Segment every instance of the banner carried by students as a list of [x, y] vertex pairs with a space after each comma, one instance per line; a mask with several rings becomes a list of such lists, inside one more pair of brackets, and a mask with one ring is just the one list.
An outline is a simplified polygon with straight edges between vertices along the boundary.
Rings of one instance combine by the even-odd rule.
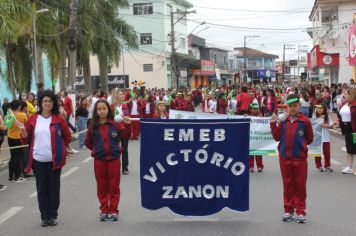
[[[277, 150], [278, 142], [276, 142], [272, 136], [270, 126], [270, 118], [264, 117], [247, 117], [251, 118], [250, 135], [250, 155], [277, 156], [278, 151]], [[170, 119], [232, 119], [242, 119], [246, 118], [245, 116], [214, 114], [199, 112], [191, 112], [175, 110], [170, 110], [169, 115]], [[314, 139], [313, 143], [309, 145], [308, 156], [321, 156], [321, 132], [322, 128], [320, 123], [320, 119], [314, 118], [310, 120], [313, 126], [314, 135]]]
[[[238, 211], [244, 212], [249, 210], [249, 183], [248, 158], [249, 142], [248, 138], [250, 126], [250, 119], [212, 120], [163, 120], [141, 119], [141, 127], [142, 131], [140, 165], [141, 198], [142, 206], [153, 211], [166, 206], [176, 214], [188, 216], [204, 216], [214, 214], [226, 207]], [[241, 145], [236, 145], [237, 141]]]

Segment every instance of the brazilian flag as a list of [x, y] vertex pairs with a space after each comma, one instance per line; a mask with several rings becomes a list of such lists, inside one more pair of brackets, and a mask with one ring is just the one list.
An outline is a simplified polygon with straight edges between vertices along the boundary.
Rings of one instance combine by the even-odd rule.
[[16, 119], [15, 115], [14, 115], [10, 109], [9, 109], [5, 117], [4, 118], [4, 124], [8, 129], [12, 126]]

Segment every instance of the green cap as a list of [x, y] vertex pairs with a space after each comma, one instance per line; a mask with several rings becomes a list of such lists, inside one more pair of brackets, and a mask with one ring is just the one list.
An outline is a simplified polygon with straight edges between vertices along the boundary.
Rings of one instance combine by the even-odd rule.
[[250, 107], [254, 109], [259, 109], [259, 107], [257, 103], [252, 103], [251, 102]]
[[286, 101], [286, 104], [290, 104], [295, 102], [299, 102], [299, 99], [294, 97], [295, 98], [291, 98]]

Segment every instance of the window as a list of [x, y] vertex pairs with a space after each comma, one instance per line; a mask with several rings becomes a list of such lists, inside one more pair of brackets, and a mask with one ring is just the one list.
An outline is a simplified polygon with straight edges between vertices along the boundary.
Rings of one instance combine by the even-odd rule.
[[183, 50], [184, 49], [186, 48], [186, 41], [184, 37], [181, 37], [181, 41], [180, 46]]
[[153, 64], [144, 64], [143, 67], [144, 72], [152, 72], [153, 70]]
[[150, 33], [142, 33], [144, 34], [140, 34], [140, 39], [141, 45], [152, 45], [152, 34]]
[[153, 14], [153, 8], [152, 3], [134, 3], [133, 6], [133, 14], [136, 15], [142, 15]]

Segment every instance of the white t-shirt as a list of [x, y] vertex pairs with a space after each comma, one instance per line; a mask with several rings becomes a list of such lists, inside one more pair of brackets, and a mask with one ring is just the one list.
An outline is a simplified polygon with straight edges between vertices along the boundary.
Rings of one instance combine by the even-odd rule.
[[36, 161], [43, 162], [51, 162], [52, 160], [52, 146], [51, 141], [50, 126], [52, 118], [51, 117], [47, 118], [44, 117], [40, 115], [38, 115], [36, 123], [36, 125], [34, 133], [35, 141], [34, 139], [33, 157]]
[[209, 112], [211, 113], [215, 113], [217, 109], [217, 101], [213, 101], [212, 98], [209, 102]]
[[[330, 142], [330, 133], [328, 128], [322, 128], [322, 142]], [[329, 115], [328, 124], [330, 126], [332, 126], [334, 123], [330, 116]]]
[[112, 97], [110, 95], [107, 99], [107, 101], [111, 106], [112, 102]]
[[146, 109], [145, 107], [146, 114], [150, 114], [150, 104], [148, 103], [146, 103]]
[[304, 98], [300, 98], [301, 107], [310, 107], [310, 102], [309, 101], [305, 101]]
[[92, 105], [94, 108], [95, 103], [100, 99], [96, 97], [92, 97]]
[[125, 115], [123, 113], [122, 107], [122, 103], [120, 106], [116, 106], [115, 108], [118, 112], [120, 116], [121, 116]]
[[342, 122], [351, 122], [351, 113], [350, 108], [348, 104], [344, 104], [340, 110], [339, 113], [341, 117]]
[[132, 101], [132, 106], [131, 115], [138, 115], [138, 110], [137, 99], [136, 101]]

